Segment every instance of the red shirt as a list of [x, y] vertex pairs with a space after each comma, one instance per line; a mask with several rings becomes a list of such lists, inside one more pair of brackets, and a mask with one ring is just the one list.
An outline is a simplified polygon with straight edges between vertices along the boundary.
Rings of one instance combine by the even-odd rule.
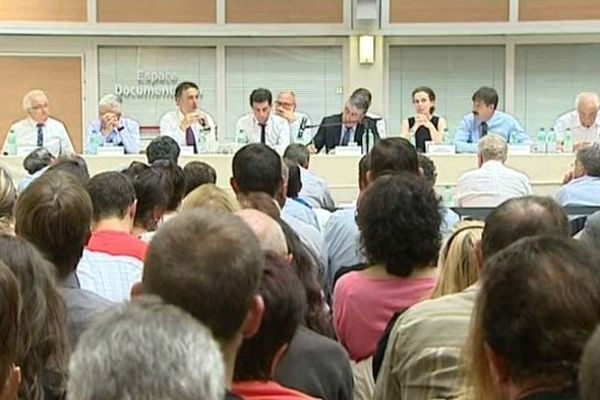
[[295, 390], [284, 387], [273, 381], [239, 381], [233, 383], [232, 392], [241, 397], [247, 400], [314, 400], [315, 398]]
[[136, 237], [125, 232], [108, 230], [101, 230], [93, 232], [89, 241], [86, 247], [87, 250], [92, 251], [106, 253], [115, 256], [130, 256], [138, 259], [144, 261], [147, 249], [147, 244]]

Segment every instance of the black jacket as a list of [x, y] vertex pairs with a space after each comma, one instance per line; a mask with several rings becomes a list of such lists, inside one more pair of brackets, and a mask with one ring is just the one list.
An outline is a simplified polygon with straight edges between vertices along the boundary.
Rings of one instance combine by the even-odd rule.
[[[327, 153], [341, 143], [342, 119], [342, 114], [340, 113], [322, 118], [321, 125], [335, 125], [333, 126], [321, 126], [317, 132], [313, 139], [313, 143], [318, 153], [324, 146]], [[379, 140], [379, 136], [376, 125], [376, 121], [366, 116], [361, 123], [357, 125], [355, 136], [356, 145], [362, 146], [362, 141], [365, 130], [365, 125], [370, 126], [376, 140]]]

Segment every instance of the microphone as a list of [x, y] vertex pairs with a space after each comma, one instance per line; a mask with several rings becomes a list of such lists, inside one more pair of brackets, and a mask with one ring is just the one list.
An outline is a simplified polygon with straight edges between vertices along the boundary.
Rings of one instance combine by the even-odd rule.
[[304, 116], [301, 121], [297, 136], [298, 139], [300, 139], [303, 137], [304, 131], [305, 131], [307, 127], [307, 123], [308, 119], [306, 116]]

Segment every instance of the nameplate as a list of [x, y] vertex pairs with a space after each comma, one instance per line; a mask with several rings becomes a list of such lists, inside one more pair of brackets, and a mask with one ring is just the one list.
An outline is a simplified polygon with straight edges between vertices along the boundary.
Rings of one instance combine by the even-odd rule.
[[454, 144], [438, 144], [431, 142], [426, 142], [426, 153], [431, 154], [454, 154], [456, 153], [456, 149]]
[[99, 155], [111, 155], [109, 156], [118, 155], [123, 155], [125, 154], [123, 146], [98, 146], [96, 154]]
[[337, 146], [334, 150], [334, 154], [339, 155], [358, 155], [358, 156], [362, 155], [362, 150], [360, 146], [353, 146], [349, 145], [347, 146]]
[[531, 154], [531, 145], [527, 144], [508, 144], [508, 154]]
[[183, 155], [194, 155], [194, 147], [192, 146], [180, 146], [180, 154]]
[[18, 146], [17, 149], [16, 155], [24, 157], [28, 155], [35, 150], [39, 148], [38, 146]]

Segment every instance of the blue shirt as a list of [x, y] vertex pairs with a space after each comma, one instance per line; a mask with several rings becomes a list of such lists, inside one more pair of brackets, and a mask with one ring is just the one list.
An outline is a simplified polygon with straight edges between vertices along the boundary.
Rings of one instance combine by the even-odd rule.
[[283, 212], [296, 218], [312, 226], [320, 231], [318, 220], [315, 213], [309, 205], [303, 204], [301, 199], [297, 199], [287, 198], [284, 206], [282, 210]]
[[[504, 137], [507, 143], [529, 143], [529, 137], [516, 119], [512, 116], [506, 113], [499, 111], [495, 111], [491, 118], [486, 122], [488, 126], [487, 132], [497, 134]], [[478, 142], [481, 136], [481, 122], [472, 112], [464, 116], [457, 129], [454, 142], [458, 153], [477, 153], [478, 149]]]
[[96, 134], [99, 138], [99, 145], [111, 144], [115, 146], [123, 145], [126, 154], [138, 154], [140, 150], [140, 128], [138, 122], [128, 118], [122, 117], [120, 120], [120, 125], [118, 129], [114, 129], [106, 138], [101, 133], [101, 121], [98, 119], [92, 121], [88, 127], [86, 138], [85, 153], [92, 153], [91, 137]]
[[581, 177], [574, 179], [562, 187], [555, 195], [555, 199], [560, 205], [565, 206], [574, 205], [581, 206], [600, 206], [600, 177], [594, 177], [586, 175]]

